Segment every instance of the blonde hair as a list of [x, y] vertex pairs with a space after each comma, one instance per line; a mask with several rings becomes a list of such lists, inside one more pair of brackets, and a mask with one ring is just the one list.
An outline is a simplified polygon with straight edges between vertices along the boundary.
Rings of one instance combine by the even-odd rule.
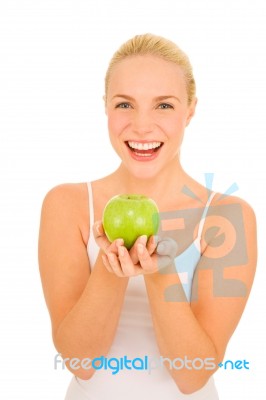
[[106, 102], [110, 78], [112, 71], [116, 64], [128, 57], [139, 55], [151, 55], [159, 57], [166, 61], [172, 62], [178, 65], [182, 69], [186, 83], [188, 98], [188, 103], [190, 105], [196, 94], [196, 87], [191, 64], [187, 55], [173, 42], [163, 37], [148, 33], [141, 35], [137, 35], [124, 43], [121, 46], [114, 54], [109, 64], [105, 78], [105, 100]]

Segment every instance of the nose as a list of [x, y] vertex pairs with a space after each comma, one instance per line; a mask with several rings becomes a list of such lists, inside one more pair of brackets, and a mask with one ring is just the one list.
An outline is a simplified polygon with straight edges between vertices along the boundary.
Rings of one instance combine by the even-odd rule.
[[144, 134], [152, 132], [154, 127], [154, 122], [152, 117], [148, 111], [140, 111], [140, 110], [135, 112], [132, 122], [133, 131], [138, 134]]

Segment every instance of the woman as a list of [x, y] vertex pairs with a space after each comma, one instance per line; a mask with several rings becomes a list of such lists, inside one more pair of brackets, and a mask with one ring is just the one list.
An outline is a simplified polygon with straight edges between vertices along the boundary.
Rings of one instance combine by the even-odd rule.
[[[186, 173], [180, 164], [180, 150], [185, 129], [194, 115], [197, 102], [192, 68], [187, 57], [174, 43], [161, 37], [148, 34], [135, 37], [122, 45], [112, 58], [106, 76], [105, 108], [111, 144], [121, 160], [120, 166], [108, 176], [89, 183], [60, 185], [52, 189], [44, 199], [40, 226], [39, 249], [40, 269], [44, 292], [51, 319], [54, 344], [73, 376], [65, 399], [149, 398], [156, 399], [219, 399], [212, 376], [223, 359], [228, 342], [238, 323], [245, 306], [253, 281], [256, 262], [256, 224], [253, 209], [241, 198], [210, 192]], [[104, 208], [109, 199], [120, 193], [139, 193], [152, 198], [158, 205], [162, 222], [168, 222], [161, 229], [157, 237], [140, 236], [129, 251], [124, 247], [122, 238], [110, 243], [106, 236], [101, 222]], [[229, 261], [224, 255], [233, 251], [236, 242], [246, 251], [236, 251]], [[219, 243], [216, 226], [223, 230], [224, 246]], [[185, 188], [195, 195], [189, 197]]]

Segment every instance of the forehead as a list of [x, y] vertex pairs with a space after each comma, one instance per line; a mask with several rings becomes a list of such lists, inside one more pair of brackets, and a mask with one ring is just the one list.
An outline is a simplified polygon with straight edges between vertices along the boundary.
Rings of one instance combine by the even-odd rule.
[[113, 96], [114, 92], [124, 93], [130, 91], [130, 92], [147, 91], [152, 95], [154, 93], [155, 95], [167, 93], [186, 95], [186, 86], [183, 71], [177, 64], [167, 61], [155, 56], [146, 55], [144, 56], [139, 55], [137, 56], [130, 56], [116, 64], [111, 72], [108, 90]]

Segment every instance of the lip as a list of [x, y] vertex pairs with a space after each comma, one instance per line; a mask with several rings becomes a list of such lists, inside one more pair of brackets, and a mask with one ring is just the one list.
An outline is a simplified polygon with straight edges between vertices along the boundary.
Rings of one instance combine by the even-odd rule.
[[[130, 155], [132, 159], [142, 162], [147, 162], [152, 161], [158, 157], [160, 152], [162, 148], [164, 143], [158, 140], [149, 140], [151, 141], [145, 140], [129, 140], [124, 142]], [[130, 141], [144, 144], [145, 143], [161, 142], [161, 146], [157, 149], [159, 150], [154, 151], [151, 156], [141, 156], [137, 154], [133, 151], [130, 148], [127, 143]]]

